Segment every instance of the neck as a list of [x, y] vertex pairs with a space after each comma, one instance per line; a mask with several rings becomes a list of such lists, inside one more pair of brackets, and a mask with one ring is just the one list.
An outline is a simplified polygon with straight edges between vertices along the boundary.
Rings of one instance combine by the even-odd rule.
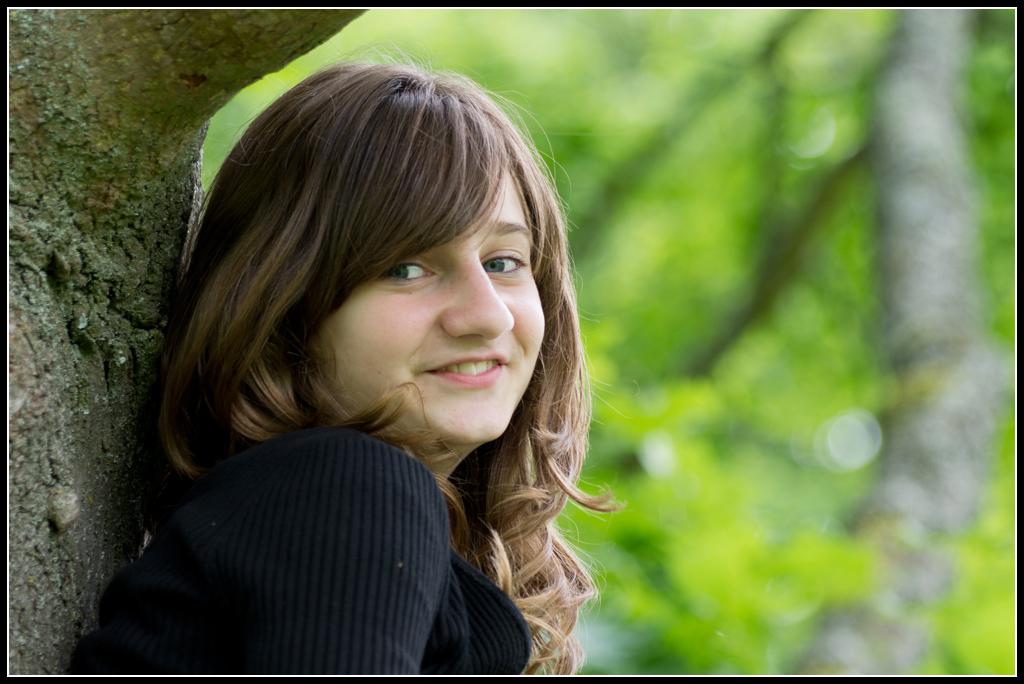
[[426, 463], [427, 467], [438, 477], [447, 480], [458, 466], [474, 449], [471, 448], [467, 449], [454, 449], [446, 453], [440, 454], [433, 458], [430, 463]]

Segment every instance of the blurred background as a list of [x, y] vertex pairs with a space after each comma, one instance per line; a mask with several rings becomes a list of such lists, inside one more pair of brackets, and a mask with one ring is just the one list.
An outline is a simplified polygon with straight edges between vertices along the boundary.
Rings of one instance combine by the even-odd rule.
[[[595, 419], [583, 487], [593, 493], [609, 487], [624, 507], [612, 515], [567, 512], [562, 525], [594, 569], [602, 592], [579, 626], [590, 673], [765, 673], [843, 671], [841, 650], [871, 670], [925, 673], [1015, 673], [1015, 10], [980, 10], [966, 28], [962, 70], [953, 72], [957, 119], [966, 153], [957, 163], [974, 196], [961, 241], [975, 308], [964, 319], [964, 333], [1003, 362], [988, 402], [972, 401], [980, 415], [962, 419], [964, 430], [980, 425], [982, 453], [970, 454], [979, 489], [963, 496], [973, 514], [947, 524], [914, 523], [899, 504], [884, 504], [902, 452], [892, 446], [908, 410], [928, 411], [905, 377], [906, 366], [889, 341], [893, 281], [884, 262], [885, 211], [869, 144], [883, 108], [876, 105], [902, 18], [892, 10], [371, 10], [322, 47], [242, 92], [214, 118], [205, 147], [204, 181], [208, 183], [243, 127], [268, 103], [317, 67], [350, 56], [403, 55], [425, 66], [464, 73], [509, 102], [546, 160], [567, 208], [580, 295], [580, 313], [594, 384]], [[901, 590], [900, 577], [922, 578], [933, 566], [945, 569], [927, 592]], [[897, 660], [875, 651], [896, 644]]]

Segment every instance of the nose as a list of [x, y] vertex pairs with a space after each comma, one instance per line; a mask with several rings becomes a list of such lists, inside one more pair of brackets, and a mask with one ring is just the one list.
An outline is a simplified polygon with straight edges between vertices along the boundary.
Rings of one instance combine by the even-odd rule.
[[442, 313], [441, 324], [445, 331], [453, 337], [477, 336], [487, 340], [496, 339], [513, 328], [514, 318], [507, 304], [496, 289], [495, 285], [481, 264], [477, 263], [475, 267], [464, 270], [450, 282], [446, 305]]

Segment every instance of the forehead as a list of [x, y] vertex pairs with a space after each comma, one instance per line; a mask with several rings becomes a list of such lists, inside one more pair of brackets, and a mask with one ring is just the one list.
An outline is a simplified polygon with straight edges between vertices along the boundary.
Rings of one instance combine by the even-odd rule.
[[526, 223], [522, 193], [513, 181], [508, 173], [506, 173], [495, 197], [495, 206], [488, 222], [494, 224], [496, 229], [500, 226], [505, 226], [500, 230], [514, 230], [518, 228], [529, 233]]
[[489, 209], [482, 209], [477, 219], [458, 233], [453, 242], [461, 242], [475, 239], [480, 240], [494, 237], [521, 236], [530, 244], [534, 243], [533, 231], [525, 214], [525, 201], [515, 181], [506, 172], [501, 182], [492, 192]]
[[520, 192], [507, 172], [495, 196], [493, 210], [483, 219], [478, 227], [471, 234], [481, 239], [511, 237], [519, 236], [529, 244], [533, 244], [533, 236], [524, 213], [524, 203]]
[[468, 232], [451, 242], [439, 245], [427, 251], [424, 255], [438, 255], [453, 249], [459, 251], [475, 251], [482, 248], [492, 249], [504, 246], [531, 251], [533, 244], [532, 233], [519, 216], [521, 220], [501, 218], [482, 222], [477, 229]]

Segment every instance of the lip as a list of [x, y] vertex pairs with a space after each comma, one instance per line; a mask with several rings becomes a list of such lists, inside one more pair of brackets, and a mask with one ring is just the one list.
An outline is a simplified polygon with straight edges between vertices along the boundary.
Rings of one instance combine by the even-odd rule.
[[[484, 389], [492, 387], [498, 383], [504, 373], [505, 363], [492, 356], [478, 359], [465, 359], [447, 364], [436, 370], [429, 371], [428, 375], [438, 379], [446, 384], [453, 385], [459, 388], [468, 389]], [[477, 363], [492, 360], [499, 362], [488, 370], [475, 376], [449, 371], [441, 370], [449, 366], [472, 362]]]
[[507, 365], [509, 359], [504, 355], [491, 352], [487, 354], [480, 354], [440, 363], [428, 372], [433, 373], [437, 373], [444, 372], [443, 369], [454, 365], [456, 366], [463, 363], [477, 363], [489, 361], [496, 361], [499, 367]]

